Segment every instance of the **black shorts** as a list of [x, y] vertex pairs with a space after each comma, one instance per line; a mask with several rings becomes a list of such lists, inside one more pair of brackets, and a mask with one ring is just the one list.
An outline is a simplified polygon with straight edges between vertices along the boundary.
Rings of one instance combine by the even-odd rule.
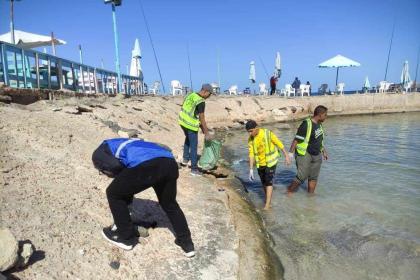
[[258, 173], [263, 186], [272, 186], [273, 184], [273, 178], [275, 174], [276, 165], [275, 165], [271, 167], [262, 166], [258, 168]]

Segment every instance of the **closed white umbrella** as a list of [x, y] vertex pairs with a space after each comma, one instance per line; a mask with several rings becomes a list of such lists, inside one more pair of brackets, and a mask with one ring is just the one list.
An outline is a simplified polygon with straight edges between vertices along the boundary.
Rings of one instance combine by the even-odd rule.
[[250, 69], [249, 78], [251, 82], [251, 83], [255, 83], [256, 82], [256, 78], [255, 63], [256, 62], [252, 61], [250, 63]]
[[141, 57], [141, 53], [139, 41], [137, 38], [135, 41], [134, 47], [132, 51], [131, 61], [130, 70], [130, 75], [132, 76], [139, 77], [141, 72], [142, 72], [140, 61]]
[[364, 82], [364, 86], [363, 86], [365, 90], [366, 91], [368, 91], [369, 90], [371, 86], [367, 75]]
[[141, 57], [141, 51], [140, 47], [139, 40], [136, 38], [133, 50], [132, 51], [130, 69], [130, 73], [129, 71], [130, 76], [139, 77], [140, 81], [139, 85], [140, 87], [140, 93], [143, 93], [143, 81], [144, 79], [140, 61]]
[[[40, 47], [45, 46], [51, 46], [52, 44], [57, 45], [63, 45], [67, 43], [63, 40], [61, 40], [56, 38], [52, 38], [52, 36], [48, 36], [31, 33], [18, 30], [15, 30], [15, 43], [19, 46], [27, 49]], [[11, 43], [11, 37], [10, 32], [0, 35], [0, 41], [5, 41], [3, 42]]]
[[341, 55], [338, 55], [334, 57], [326, 61], [325, 61], [318, 65], [318, 67], [323, 68], [337, 68], [336, 81], [336, 86], [338, 83], [338, 76], [339, 68], [348, 67], [357, 67], [361, 65], [361, 64], [355, 61], [345, 57]]
[[275, 63], [275, 71], [277, 78], [280, 78], [281, 74], [281, 61], [280, 54], [281, 53], [277, 52]]
[[409, 73], [409, 66], [408, 61], [405, 61], [403, 67], [401, 75], [401, 83], [407, 93], [408, 88], [409, 88], [411, 83], [411, 79]]

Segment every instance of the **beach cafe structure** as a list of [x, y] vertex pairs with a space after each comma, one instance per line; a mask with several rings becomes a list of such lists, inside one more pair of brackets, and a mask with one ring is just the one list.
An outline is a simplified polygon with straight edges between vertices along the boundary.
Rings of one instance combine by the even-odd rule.
[[[114, 72], [87, 65], [30, 49], [24, 40], [20, 40], [17, 45], [6, 42], [0, 39], [0, 84], [15, 88], [45, 89], [62, 90], [68, 90], [83, 93], [95, 93], [114, 94], [118, 93], [118, 74]], [[138, 77], [127, 75], [122, 75], [122, 83], [121, 88], [123, 93], [131, 95], [143, 93], [142, 80]], [[44, 42], [44, 45], [52, 46], [51, 38], [49, 42]]]

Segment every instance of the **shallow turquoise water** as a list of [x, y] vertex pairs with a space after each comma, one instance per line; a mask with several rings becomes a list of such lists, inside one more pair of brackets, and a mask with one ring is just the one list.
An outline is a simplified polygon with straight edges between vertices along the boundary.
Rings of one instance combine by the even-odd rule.
[[[275, 243], [274, 248], [285, 267], [285, 279], [420, 279], [420, 183], [418, 179], [420, 175], [420, 113], [406, 113], [369, 116], [337, 117], [329, 118], [324, 125], [327, 135], [326, 144], [330, 157], [329, 161], [324, 161], [315, 196], [307, 196], [305, 185], [290, 198], [285, 195], [285, 189], [295, 175], [295, 166], [287, 167], [282, 163], [277, 167], [271, 211], [262, 213], [268, 230], [272, 236]], [[238, 176], [244, 183], [255, 206], [260, 209], [263, 205], [263, 194], [259, 181], [255, 183], [248, 182], [248, 156], [246, 148], [247, 134], [245, 130], [231, 133], [225, 144], [225, 152]], [[267, 127], [273, 130], [284, 143], [287, 151], [299, 123], [271, 125]]]

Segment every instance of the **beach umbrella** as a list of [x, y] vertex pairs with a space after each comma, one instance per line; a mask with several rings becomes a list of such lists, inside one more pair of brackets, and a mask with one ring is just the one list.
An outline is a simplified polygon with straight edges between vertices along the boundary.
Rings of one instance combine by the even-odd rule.
[[281, 61], [280, 54], [278, 51], [276, 56], [275, 63], [275, 73], [278, 79], [279, 77], [280, 79], [281, 73]]
[[355, 61], [345, 57], [341, 55], [338, 55], [334, 57], [326, 61], [325, 61], [318, 65], [318, 67], [323, 68], [337, 68], [336, 77], [336, 86], [338, 82], [338, 73], [340, 68], [347, 67], [357, 67], [361, 65], [361, 64]]
[[[17, 46], [28, 49], [46, 46], [51, 46], [52, 44], [57, 45], [63, 45], [67, 43], [60, 39], [55, 38], [51, 36], [40, 35], [38, 34], [26, 32], [18, 30], [15, 30], [15, 41]], [[0, 35], [0, 41], [5, 41], [3, 42], [11, 43], [11, 37], [10, 32]]]
[[401, 75], [401, 83], [407, 93], [407, 90], [409, 87], [411, 83], [411, 81], [409, 73], [409, 66], [408, 61], [405, 61], [403, 67]]
[[134, 47], [131, 54], [131, 59], [129, 75], [132, 76], [137, 77], [140, 79], [139, 86], [140, 93], [143, 93], [143, 79], [144, 81], [143, 72], [141, 66], [140, 60], [142, 56], [141, 55], [141, 51], [139, 41], [136, 37], [136, 39], [134, 45]]
[[140, 61], [141, 57], [141, 53], [139, 41], [140, 40], [136, 39], [134, 45], [134, 47], [132, 51], [130, 69], [130, 75], [132, 76], [139, 77], [142, 71]]
[[250, 83], [254, 83], [256, 82], [256, 78], [255, 63], [256, 62], [252, 61], [250, 63], [250, 67], [249, 80], [252, 82]]
[[366, 76], [364, 84], [364, 88], [367, 90], [371, 87], [370, 84], [368, 77], [369, 76]]

